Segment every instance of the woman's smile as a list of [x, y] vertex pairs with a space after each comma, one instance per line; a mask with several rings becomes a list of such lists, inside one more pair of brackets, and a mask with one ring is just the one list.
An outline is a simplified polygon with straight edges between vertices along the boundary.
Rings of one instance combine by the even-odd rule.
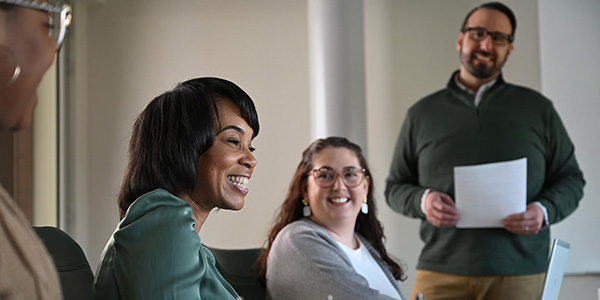
[[232, 175], [228, 175], [227, 178], [230, 184], [244, 195], [248, 194], [248, 190], [247, 186], [249, 181], [249, 177], [243, 176]]

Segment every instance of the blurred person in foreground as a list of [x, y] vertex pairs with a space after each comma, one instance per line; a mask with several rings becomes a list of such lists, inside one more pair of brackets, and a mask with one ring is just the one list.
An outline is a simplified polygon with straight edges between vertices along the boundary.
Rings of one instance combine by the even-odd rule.
[[[36, 90], [44, 74], [48, 70], [61, 46], [71, 19], [71, 8], [65, 4], [54, 5], [45, 2], [18, 0], [0, 0], [0, 131], [17, 131], [31, 127], [33, 119], [33, 111], [38, 101]], [[0, 185], [0, 299], [62, 299], [58, 276], [51, 258], [23, 213], [4, 189]]]

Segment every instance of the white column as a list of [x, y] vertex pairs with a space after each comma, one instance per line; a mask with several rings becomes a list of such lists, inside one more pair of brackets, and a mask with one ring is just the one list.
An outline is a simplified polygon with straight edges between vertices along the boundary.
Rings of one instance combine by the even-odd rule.
[[367, 141], [366, 136], [365, 71], [363, 13], [363, 0], [308, 0], [309, 34], [310, 81], [311, 95], [311, 131], [313, 139], [331, 136], [343, 136], [360, 145], [366, 154]]

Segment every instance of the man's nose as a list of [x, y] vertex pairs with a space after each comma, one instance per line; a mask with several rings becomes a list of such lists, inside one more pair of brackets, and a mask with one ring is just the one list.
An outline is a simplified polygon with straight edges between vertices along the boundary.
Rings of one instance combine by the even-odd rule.
[[491, 35], [488, 34], [484, 39], [479, 42], [480, 44], [480, 49], [485, 51], [488, 52], [492, 49], [493, 45], [493, 41]]

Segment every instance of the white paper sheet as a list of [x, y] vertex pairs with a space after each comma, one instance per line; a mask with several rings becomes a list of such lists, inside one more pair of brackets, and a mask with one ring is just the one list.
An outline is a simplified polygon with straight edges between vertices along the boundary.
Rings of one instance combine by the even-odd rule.
[[507, 216], [517, 213], [523, 213], [526, 209], [527, 158], [522, 158], [517, 160], [471, 166], [454, 167], [455, 195], [456, 206], [461, 218], [457, 224], [457, 228], [479, 228], [502, 227], [501, 220]]

